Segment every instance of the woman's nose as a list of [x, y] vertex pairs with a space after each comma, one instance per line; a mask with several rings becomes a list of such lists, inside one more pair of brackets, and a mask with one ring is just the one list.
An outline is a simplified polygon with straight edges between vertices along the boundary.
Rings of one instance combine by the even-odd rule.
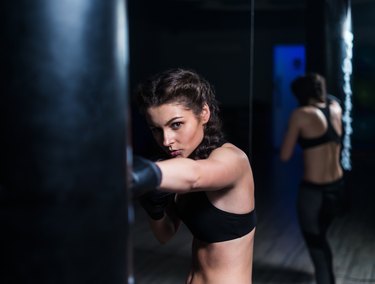
[[164, 131], [163, 136], [163, 144], [165, 147], [169, 147], [173, 142], [174, 140], [173, 135], [174, 137], [173, 133], [171, 133], [168, 131]]

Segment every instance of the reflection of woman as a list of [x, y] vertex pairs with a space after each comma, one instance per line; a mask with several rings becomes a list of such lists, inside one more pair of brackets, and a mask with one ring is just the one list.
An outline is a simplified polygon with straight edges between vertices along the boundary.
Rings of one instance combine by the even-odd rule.
[[253, 247], [253, 243], [255, 231], [254, 188], [252, 171], [246, 154], [234, 145], [223, 140], [218, 113], [218, 106], [209, 83], [193, 71], [178, 69], [172, 69], [157, 75], [140, 86], [137, 92], [140, 109], [145, 116], [156, 141], [170, 158], [154, 163], [148, 161], [152, 167], [157, 166], [161, 172], [161, 183], [157, 189], [141, 196], [141, 203], [149, 215], [151, 227], [156, 238], [162, 243], [167, 242], [176, 232], [182, 220], [193, 234], [192, 255], [192, 263], [187, 283], [227, 283], [246, 284], [251, 283]]
[[300, 187], [297, 204], [298, 215], [301, 229], [307, 246], [314, 265], [317, 283], [334, 283], [334, 277], [331, 250], [327, 241], [327, 231], [339, 207], [339, 203], [343, 188], [343, 172], [340, 162], [341, 139], [342, 133], [342, 109], [337, 101], [327, 98], [325, 79], [318, 74], [309, 74], [298, 78], [291, 83], [292, 90], [299, 103], [299, 107], [293, 111], [281, 150], [281, 159], [285, 161], [291, 157], [295, 144], [299, 143], [303, 151], [304, 170], [303, 177]]

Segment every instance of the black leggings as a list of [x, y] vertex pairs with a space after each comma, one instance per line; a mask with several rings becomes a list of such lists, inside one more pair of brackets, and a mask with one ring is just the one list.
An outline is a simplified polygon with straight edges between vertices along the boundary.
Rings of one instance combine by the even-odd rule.
[[302, 233], [314, 266], [317, 284], [330, 284], [335, 283], [333, 268], [332, 253], [327, 240], [327, 231], [333, 220], [337, 215], [341, 213], [342, 207], [342, 199], [345, 180], [341, 179], [328, 184], [315, 184], [304, 181], [301, 182], [297, 202], [297, 206], [298, 218]]

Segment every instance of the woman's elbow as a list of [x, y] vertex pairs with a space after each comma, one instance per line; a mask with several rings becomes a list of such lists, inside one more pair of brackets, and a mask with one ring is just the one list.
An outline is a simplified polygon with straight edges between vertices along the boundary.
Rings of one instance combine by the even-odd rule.
[[176, 234], [176, 230], [167, 230], [169, 231], [160, 232], [157, 234], [155, 234], [155, 236], [159, 243], [164, 245], [165, 244], [171, 240], [174, 236]]
[[160, 244], [166, 244], [173, 236], [174, 235], [166, 232], [154, 232], [156, 231], [153, 232], [156, 239]]
[[175, 234], [176, 234], [177, 230], [178, 227], [174, 224], [172, 224], [164, 223], [162, 227], [156, 228], [154, 227], [152, 231], [153, 231], [155, 237], [160, 244], [165, 244], [171, 239], [172, 239]]

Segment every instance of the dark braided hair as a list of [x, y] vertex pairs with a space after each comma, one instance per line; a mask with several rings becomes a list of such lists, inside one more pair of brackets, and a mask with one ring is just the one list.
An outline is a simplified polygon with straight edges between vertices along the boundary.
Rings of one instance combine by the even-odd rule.
[[325, 102], [327, 95], [326, 86], [326, 82], [324, 77], [316, 73], [309, 73], [305, 75], [298, 77], [293, 81], [291, 85], [291, 89], [297, 99], [300, 106], [304, 106], [308, 105], [309, 101], [311, 98], [321, 102]]
[[198, 117], [206, 103], [210, 110], [210, 119], [206, 124], [204, 130], [204, 139], [189, 157], [193, 159], [202, 159], [207, 158], [212, 151], [222, 145], [224, 141], [224, 136], [222, 132], [218, 103], [215, 98], [213, 87], [201, 76], [191, 70], [177, 68], [171, 69], [155, 75], [138, 86], [136, 91], [138, 107], [141, 113], [145, 115], [149, 107], [156, 107], [168, 103], [179, 103], [191, 110]]

